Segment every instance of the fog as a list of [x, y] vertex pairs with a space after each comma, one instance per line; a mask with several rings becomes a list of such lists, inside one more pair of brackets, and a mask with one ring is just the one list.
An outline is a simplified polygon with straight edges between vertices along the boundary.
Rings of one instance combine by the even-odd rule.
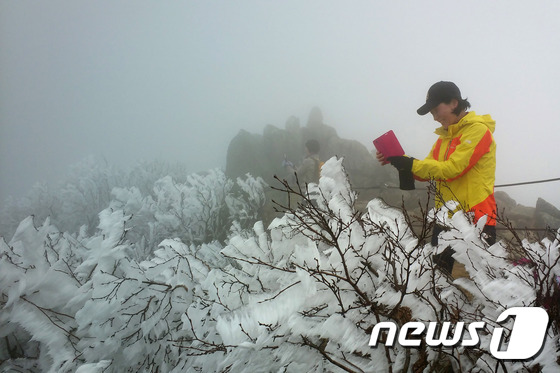
[[[408, 154], [423, 159], [436, 139], [433, 131], [437, 126], [430, 115], [419, 117], [415, 111], [424, 102], [428, 86], [439, 80], [455, 81], [478, 114], [491, 114], [497, 123], [495, 137], [498, 147], [496, 185], [560, 177], [558, 101], [560, 97], [560, 3], [556, 1], [478, 1], [462, 2], [438, 1], [344, 2], [336, 1], [181, 1], [171, 2], [135, 1], [98, 1], [82, 2], [57, 0], [48, 2], [0, 1], [0, 197], [25, 195], [36, 182], [58, 183], [70, 166], [90, 155], [104, 158], [111, 164], [127, 167], [140, 160], [182, 161], [194, 171], [224, 166], [228, 144], [240, 129], [260, 134], [267, 123], [283, 127], [289, 116], [296, 115], [304, 125], [312, 106], [321, 107], [326, 124], [335, 127], [341, 137], [359, 140], [371, 150], [371, 139], [393, 128]], [[501, 189], [524, 205], [533, 206], [539, 196], [560, 207], [559, 182]]]

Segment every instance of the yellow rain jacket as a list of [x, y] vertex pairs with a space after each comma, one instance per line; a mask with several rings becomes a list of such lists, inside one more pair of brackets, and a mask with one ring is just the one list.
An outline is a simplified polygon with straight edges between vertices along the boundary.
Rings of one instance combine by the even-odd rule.
[[495, 219], [497, 210], [494, 195], [494, 191], [496, 160], [496, 144], [492, 134], [495, 128], [495, 121], [488, 115], [479, 116], [474, 112], [469, 112], [457, 123], [449, 126], [447, 130], [442, 127], [438, 128], [435, 132], [439, 137], [429, 154], [424, 160], [413, 160], [412, 171], [415, 177], [421, 180], [436, 180], [440, 196], [436, 196], [436, 208], [441, 207], [445, 202], [453, 200], [459, 202], [461, 209], [474, 213], [475, 222], [483, 216], [488, 215], [486, 225], [496, 225]]

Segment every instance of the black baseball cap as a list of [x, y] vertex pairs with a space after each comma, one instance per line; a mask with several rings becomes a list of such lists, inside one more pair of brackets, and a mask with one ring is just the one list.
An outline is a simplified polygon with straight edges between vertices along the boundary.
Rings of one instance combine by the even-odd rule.
[[445, 81], [441, 81], [434, 84], [429, 88], [426, 99], [426, 103], [417, 110], [418, 115], [425, 115], [438, 105], [443, 102], [448, 102], [452, 99], [462, 100], [460, 91], [458, 87], [452, 82]]

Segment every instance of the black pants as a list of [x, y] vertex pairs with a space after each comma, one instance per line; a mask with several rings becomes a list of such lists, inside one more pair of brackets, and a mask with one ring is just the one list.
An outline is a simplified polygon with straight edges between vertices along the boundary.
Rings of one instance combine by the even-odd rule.
[[[447, 247], [439, 254], [433, 256], [434, 263], [444, 271], [451, 274], [454, 262], [455, 261], [452, 256], [455, 252], [454, 250], [449, 247]], [[483, 230], [484, 237], [486, 241], [489, 245], [495, 244], [496, 240], [496, 227], [486, 225]], [[438, 242], [438, 235], [446, 229], [441, 226], [437, 225], [434, 228], [432, 236], [431, 241], [432, 246], [437, 246]]]

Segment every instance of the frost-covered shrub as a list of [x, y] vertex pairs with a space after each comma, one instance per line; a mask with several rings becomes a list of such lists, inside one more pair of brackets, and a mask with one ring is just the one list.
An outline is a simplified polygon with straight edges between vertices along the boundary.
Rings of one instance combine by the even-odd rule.
[[[172, 365], [180, 354], [174, 345], [183, 338], [181, 333], [174, 335], [186, 307], [191, 303], [194, 285], [204, 279], [193, 272], [187, 274], [185, 267], [193, 268], [197, 263], [205, 271], [230, 262], [218, 253], [223, 246], [216, 239], [224, 239], [230, 229], [239, 230], [255, 222], [264, 201], [264, 182], [248, 175], [235, 181], [227, 180], [221, 170], [211, 170], [204, 174], [189, 175], [180, 182], [168, 176], [154, 181], [151, 193], [143, 194], [147, 187], [114, 188], [109, 207], [98, 213], [99, 223], [94, 234], [85, 224], [75, 233], [63, 232], [47, 217], [41, 227], [35, 228], [34, 224], [39, 218], [28, 217], [21, 222], [8, 245], [3, 238], [0, 242], [0, 287], [2, 291], [0, 301], [0, 366], [4, 369], [18, 369], [44, 371], [73, 371], [81, 362], [96, 361], [87, 369], [105, 366], [107, 360], [114, 371], [121, 371], [125, 365], [131, 370], [161, 370], [165, 361]], [[86, 202], [67, 193], [79, 189], [71, 184], [63, 190], [68, 200], [78, 205]], [[86, 175], [87, 182], [79, 178], [82, 185], [88, 185], [92, 196], [96, 195], [92, 175]], [[155, 351], [151, 348], [158, 339], [168, 346]], [[66, 220], [51, 211], [45, 215], [53, 215], [64, 225]], [[100, 193], [107, 191], [106, 185], [115, 184], [103, 182]], [[186, 284], [180, 283], [185, 276], [192, 279]]]
[[[558, 371], [558, 325], [552, 322], [542, 354], [529, 362], [497, 361], [490, 353], [490, 340], [497, 316], [507, 308], [517, 306], [542, 306], [539, 297], [539, 284], [544, 281], [548, 289], [558, 292], [554, 279], [560, 273], [558, 240], [534, 244], [523, 242], [523, 249], [547, 276], [544, 280], [529, 268], [515, 265], [501, 243], [489, 248], [482, 238], [483, 221], [475, 227], [461, 211], [449, 219], [447, 210], [438, 212], [436, 218], [450, 229], [441, 237], [441, 245], [435, 248], [423, 242], [430, 228], [427, 224], [418, 236], [411, 232], [411, 217], [376, 200], [370, 201], [367, 214], [362, 215], [354, 209], [355, 196], [348, 184], [339, 161], [331, 159], [323, 166], [319, 189], [312, 185], [306, 190], [293, 189], [285, 183], [286, 192], [298, 194], [304, 201], [299, 207], [273, 222], [267, 230], [260, 224], [256, 224], [252, 233], [233, 236], [222, 252], [239, 265], [213, 270], [202, 285], [209, 297], [191, 305], [187, 311], [193, 334], [200, 337], [186, 349], [194, 355], [193, 366], [203, 371], [299, 372], [308, 371], [386, 372], [391, 371], [437, 371], [448, 365], [462, 371], [522, 371], [528, 368]], [[372, 327], [382, 321], [393, 321], [401, 326], [407, 322], [486, 321], [478, 347], [431, 347], [423, 343], [419, 348], [387, 347], [382, 343], [375, 349], [368, 345]], [[465, 263], [470, 277], [454, 280], [434, 267], [432, 256], [449, 245], [455, 249], [457, 260]], [[208, 341], [199, 336], [210, 335]]]
[[[414, 218], [375, 199], [369, 203], [366, 214], [355, 209], [356, 198], [339, 160], [333, 158], [324, 164], [320, 184], [299, 188], [284, 184], [285, 192], [297, 195], [302, 202], [266, 227], [260, 222], [254, 223], [254, 211], [260, 204], [260, 181], [250, 178], [227, 182], [217, 170], [180, 182], [168, 177], [157, 180], [153, 196], [138, 188], [115, 188], [111, 205], [100, 213], [98, 230], [91, 234], [84, 228], [74, 234], [62, 233], [48, 220], [36, 229], [31, 218], [24, 220], [8, 245], [0, 240], [0, 371], [17, 370], [63, 372], [269, 372], [273, 371], [428, 372], [450, 365], [461, 371], [558, 371], [558, 323], [552, 301], [558, 296], [559, 238], [535, 243], [520, 241], [524, 265], [510, 260], [508, 248], [501, 243], [489, 247], [480, 236], [483, 222], [474, 226], [461, 211], [450, 217], [447, 211], [433, 212], [432, 217], [448, 227], [437, 248], [425, 243], [433, 224], [424, 216], [417, 217], [423, 228], [413, 233]], [[542, 353], [530, 361], [497, 361], [488, 351], [496, 316], [508, 307], [533, 305], [547, 308], [552, 320]], [[383, 341], [376, 347], [368, 346], [373, 326], [382, 321], [394, 321], [400, 326], [410, 321], [486, 322], [478, 347], [431, 347], [423, 343], [419, 348], [387, 347]], [[456, 251], [455, 258], [464, 264], [469, 276], [455, 280], [435, 268], [431, 257], [449, 245]], [[224, 243], [217, 240], [203, 242], [217, 228], [214, 221], [227, 221], [233, 227]], [[207, 218], [202, 225], [189, 221], [188, 214]], [[225, 210], [230, 218], [215, 217]], [[208, 207], [203, 208], [195, 201], [206, 201]], [[189, 230], [179, 233], [184, 222]]]
[[188, 174], [180, 164], [173, 165], [163, 162], [142, 162], [125, 172], [94, 158], [89, 158], [74, 166], [70, 174], [63, 184], [58, 187], [42, 184], [36, 185], [27, 197], [19, 199], [9, 199], [0, 212], [0, 236], [10, 240], [21, 221], [31, 214], [37, 223], [47, 219], [61, 231], [72, 234], [84, 229], [92, 236], [99, 225], [99, 212], [110, 206], [113, 210], [121, 209], [131, 216], [129, 242], [138, 243], [136, 250], [137, 258], [145, 258], [165, 238], [178, 238], [187, 243], [205, 243], [217, 240], [224, 242], [235, 220], [237, 229], [250, 227], [258, 219], [265, 201], [264, 180], [249, 175], [235, 180], [227, 179], [223, 171], [216, 169], [196, 174]]
[[[2, 290], [0, 321], [2, 356], [2, 369], [16, 368], [33, 371], [72, 372], [82, 364], [107, 362], [111, 371], [169, 371], [178, 364], [180, 349], [177, 345], [188, 333], [182, 331], [182, 318], [187, 307], [191, 304], [195, 288], [204, 279], [210, 268], [225, 265], [229, 261], [218, 254], [222, 246], [217, 242], [194, 247], [175, 240], [164, 240], [150, 261], [137, 262], [130, 259], [135, 248], [126, 238], [131, 217], [118, 210], [105, 209], [100, 215], [100, 233], [91, 237], [75, 237], [61, 233], [47, 221], [37, 229], [30, 218], [23, 221], [10, 244], [0, 241], [0, 283]], [[18, 348], [8, 349], [8, 341]]]
[[248, 175], [235, 181], [226, 178], [222, 170], [214, 169], [204, 174], [193, 174], [188, 176], [184, 182], [177, 182], [170, 175], [155, 182], [152, 194], [143, 195], [137, 187], [113, 189], [114, 200], [110, 203], [113, 209], [121, 209], [131, 216], [131, 230], [128, 234], [129, 239], [137, 244], [137, 257], [145, 258], [158, 243], [167, 238], [178, 238], [183, 242], [189, 244], [201, 244], [216, 241], [224, 242], [234, 224], [234, 229], [245, 229], [257, 221], [261, 210], [265, 202], [264, 192], [265, 184], [261, 178], [254, 178]]
[[102, 160], [93, 157], [89, 157], [74, 165], [65, 179], [56, 185], [42, 184], [36, 184], [24, 198], [8, 198], [2, 206], [0, 213], [0, 236], [10, 240], [21, 221], [31, 215], [35, 216], [36, 220], [42, 222], [47, 218], [63, 232], [76, 233], [85, 224], [89, 233], [93, 234], [99, 222], [98, 217], [99, 212], [108, 206], [112, 198], [111, 191], [116, 187], [124, 188], [135, 187], [143, 194], [151, 193], [154, 183], [165, 176], [171, 176], [178, 182], [183, 182], [188, 174], [185, 166], [158, 161], [148, 162], [141, 162], [127, 170], [119, 169]]
[[[166, 348], [154, 350], [154, 342], [163, 338], [165, 342], [180, 340], [181, 336], [171, 336], [192, 298], [195, 285], [204, 279], [209, 268], [227, 264], [228, 260], [218, 254], [221, 248], [218, 242], [197, 246], [188, 246], [177, 240], [164, 240], [150, 261], [136, 262], [130, 259], [134, 246], [125, 239], [131, 218], [120, 210], [106, 209], [100, 215], [100, 233], [92, 237], [74, 237], [60, 232], [47, 220], [40, 228], [35, 228], [31, 217], [22, 222], [10, 244], [0, 241], [1, 261], [0, 283], [2, 287], [1, 337], [14, 341], [14, 346], [23, 346], [33, 338], [41, 346], [28, 355], [26, 351], [8, 351], [3, 360], [19, 355], [32, 359], [22, 366], [36, 366], [42, 370], [61, 371], [73, 371], [75, 361], [94, 361], [111, 360], [114, 367], [155, 367], [150, 358], [158, 361], [155, 371], [163, 368], [162, 362], [169, 353]], [[158, 353], [162, 353], [162, 360], [158, 360]]]
[[9, 372], [11, 367], [32, 371], [55, 371], [76, 357], [77, 345], [80, 339], [76, 334], [76, 326], [74, 316], [81, 307], [73, 302], [86, 278], [83, 274], [78, 274], [76, 269], [88, 255], [79, 240], [58, 231], [47, 219], [41, 227], [36, 229], [30, 216], [20, 224], [9, 246], [4, 240], [0, 240], [0, 289], [1, 287], [0, 338], [4, 343], [0, 344], [2, 368]]

